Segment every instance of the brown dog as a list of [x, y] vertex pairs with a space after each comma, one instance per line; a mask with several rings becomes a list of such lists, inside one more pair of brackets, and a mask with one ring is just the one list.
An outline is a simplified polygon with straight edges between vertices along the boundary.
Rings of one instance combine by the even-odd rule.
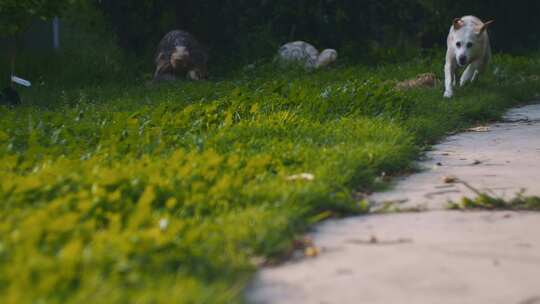
[[156, 69], [153, 76], [154, 80], [174, 80], [178, 76], [187, 77], [193, 80], [200, 80], [208, 77], [207, 66], [208, 56], [206, 51], [190, 33], [179, 30], [175, 30], [168, 33], [163, 37], [158, 46], [155, 59]]

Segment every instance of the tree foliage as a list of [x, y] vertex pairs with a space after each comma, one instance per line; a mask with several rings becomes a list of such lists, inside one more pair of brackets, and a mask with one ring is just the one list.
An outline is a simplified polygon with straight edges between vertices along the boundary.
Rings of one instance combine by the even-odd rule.
[[414, 46], [431, 47], [444, 44], [449, 25], [452, 19], [459, 16], [474, 14], [484, 19], [495, 19], [497, 24], [493, 27], [496, 48], [507, 50], [511, 48], [536, 46], [540, 41], [540, 37], [534, 29], [540, 28], [540, 19], [534, 16], [540, 9], [540, 2], [525, 1], [512, 3], [512, 10], [507, 9], [507, 0], [412, 0], [408, 1], [394, 0], [240, 0], [183, 0], [175, 1], [161, 0], [129, 1], [100, 0], [97, 4], [107, 17], [123, 47], [138, 52], [152, 49], [166, 32], [173, 29], [184, 29], [193, 33], [219, 54], [249, 54], [262, 55], [274, 50], [277, 44], [296, 39], [307, 40], [322, 47], [333, 47], [354, 53], [371, 45], [384, 46], [395, 46], [405, 42]]
[[0, 3], [0, 36], [9, 36], [20, 32], [26, 28], [31, 21], [37, 18], [42, 19], [47, 19], [60, 14], [67, 6], [76, 2], [76, 0], [57, 0], [53, 1], [47, 0], [2, 0]]

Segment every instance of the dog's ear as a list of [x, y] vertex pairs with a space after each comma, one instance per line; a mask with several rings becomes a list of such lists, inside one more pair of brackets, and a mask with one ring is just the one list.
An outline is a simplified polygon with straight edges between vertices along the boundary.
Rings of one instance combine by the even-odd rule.
[[454, 30], [459, 30], [462, 26], [463, 28], [464, 23], [462, 19], [461, 21], [461, 18], [455, 18], [453, 21], [453, 26]]
[[494, 20], [491, 20], [486, 22], [479, 28], [478, 32], [480, 33], [483, 33], [489, 26], [491, 24], [495, 21]]

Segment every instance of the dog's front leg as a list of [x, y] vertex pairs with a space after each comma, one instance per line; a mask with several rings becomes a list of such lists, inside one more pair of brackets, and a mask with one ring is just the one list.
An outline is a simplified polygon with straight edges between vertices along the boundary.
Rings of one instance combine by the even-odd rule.
[[453, 95], [453, 85], [455, 81], [455, 72], [456, 68], [452, 61], [453, 60], [447, 60], [444, 68], [445, 72], [445, 88], [444, 97], [447, 98], [451, 98]]
[[478, 74], [479, 76], [480, 72], [478, 69], [476, 69], [473, 74], [471, 80], [471, 82], [477, 81], [475, 80], [478, 79]]
[[460, 82], [460, 86], [464, 86], [467, 82], [471, 82], [475, 80], [477, 78], [479, 71], [479, 67], [478, 63], [474, 62], [473, 61], [466, 69], [461, 77]]

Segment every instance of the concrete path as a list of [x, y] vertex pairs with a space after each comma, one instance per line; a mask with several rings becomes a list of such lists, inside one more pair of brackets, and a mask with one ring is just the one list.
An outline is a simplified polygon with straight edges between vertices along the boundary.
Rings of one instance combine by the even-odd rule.
[[527, 195], [535, 195], [540, 196], [540, 104], [513, 109], [506, 114], [502, 123], [481, 127], [473, 128], [472, 131], [449, 137], [426, 155], [426, 161], [419, 163], [422, 172], [398, 180], [393, 191], [377, 193], [371, 199], [378, 202], [394, 202], [404, 208], [426, 205], [431, 209], [445, 209], [449, 200], [456, 201], [465, 196], [474, 198], [474, 193], [462, 184], [448, 184], [444, 182], [444, 177], [451, 176], [457, 177], [483, 192], [491, 193], [497, 196], [511, 198], [524, 188]]
[[430, 212], [373, 215], [326, 222], [316, 228], [311, 237], [322, 252], [315, 258], [307, 258], [289, 262], [279, 267], [262, 269], [245, 295], [249, 303], [287, 303], [342, 304], [353, 303], [390, 304], [394, 303], [437, 304], [453, 303], [460, 304], [540, 304], [540, 213], [522, 212], [458, 212], [444, 211], [448, 199], [458, 199], [463, 196], [474, 196], [472, 192], [458, 184], [444, 184], [443, 177], [454, 176], [481, 190], [508, 197], [525, 187], [528, 195], [540, 195], [540, 104], [512, 110], [505, 117], [505, 122], [451, 137], [427, 155], [427, 160], [420, 165], [425, 171], [400, 180], [392, 191], [374, 195], [372, 199], [379, 204], [390, 200], [402, 207], [414, 207], [421, 203]]

